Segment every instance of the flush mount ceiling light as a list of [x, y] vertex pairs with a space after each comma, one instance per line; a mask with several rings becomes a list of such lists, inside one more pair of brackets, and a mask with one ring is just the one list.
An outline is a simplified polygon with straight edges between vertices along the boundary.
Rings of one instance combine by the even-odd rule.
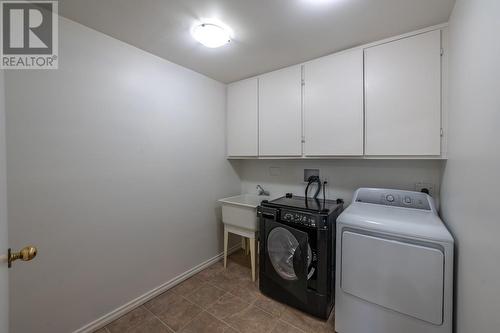
[[232, 37], [232, 32], [230, 28], [219, 22], [209, 21], [204, 21], [204, 22], [196, 24], [191, 31], [193, 38], [205, 46], [211, 48], [216, 48], [224, 45], [230, 42]]
[[338, 3], [345, 0], [303, 0], [303, 1], [314, 5], [324, 5], [329, 4]]

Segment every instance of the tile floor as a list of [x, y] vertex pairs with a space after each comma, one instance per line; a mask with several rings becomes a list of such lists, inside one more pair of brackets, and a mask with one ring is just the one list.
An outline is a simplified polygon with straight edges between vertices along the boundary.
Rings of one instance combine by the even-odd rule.
[[258, 282], [253, 283], [251, 280], [249, 256], [245, 255], [243, 251], [238, 251], [229, 257], [227, 270], [224, 270], [222, 260], [213, 265], [106, 326], [95, 333], [165, 333], [169, 332], [194, 333], [202, 332], [207, 333], [217, 332], [224, 333], [236, 332], [247, 333], [261, 333], [268, 332], [275, 333], [334, 332], [334, 322], [333, 313], [328, 321], [322, 321], [268, 298], [260, 293], [258, 287]]

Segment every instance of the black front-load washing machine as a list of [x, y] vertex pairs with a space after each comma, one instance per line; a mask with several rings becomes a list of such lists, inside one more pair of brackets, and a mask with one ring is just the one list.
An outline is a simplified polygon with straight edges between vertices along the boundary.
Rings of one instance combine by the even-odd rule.
[[333, 200], [315, 199], [296, 196], [287, 196], [270, 201], [263, 201], [257, 210], [260, 230], [259, 285], [261, 292], [272, 298], [323, 319], [327, 319], [333, 307], [335, 294], [335, 240], [336, 220], [343, 208], [343, 200]]

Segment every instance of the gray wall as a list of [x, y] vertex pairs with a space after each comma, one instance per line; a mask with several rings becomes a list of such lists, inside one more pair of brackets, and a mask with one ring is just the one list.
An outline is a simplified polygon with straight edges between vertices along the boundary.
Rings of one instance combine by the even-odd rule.
[[456, 332], [461, 333], [479, 332], [484, 333], [498, 332], [500, 325], [500, 243], [499, 239], [500, 231], [499, 207], [498, 200], [500, 196], [500, 151], [499, 147], [500, 119], [500, 40], [498, 34], [500, 30], [500, 2], [496, 0], [457, 0], [450, 22], [450, 102], [449, 159], [444, 169], [441, 197], [442, 201], [442, 216], [454, 235], [457, 245], [456, 304]]
[[12, 248], [19, 248], [30, 243], [39, 246], [39, 255], [33, 263], [17, 265], [11, 276], [12, 332], [67, 333], [84, 325], [220, 253], [222, 233], [216, 199], [240, 193], [240, 181], [232, 166], [224, 157], [225, 85], [65, 19], [60, 18], [60, 69], [45, 71], [10, 71], [6, 75], [8, 209]]
[[9, 321], [8, 320], [9, 295], [8, 286], [8, 270], [5, 256], [8, 242], [7, 223], [6, 198], [6, 176], [5, 169], [6, 165], [5, 160], [5, 115], [4, 82], [4, 71], [0, 69], [0, 246], [1, 244], [0, 251], [0, 333], [7, 333]]
[[360, 187], [382, 187], [415, 190], [415, 183], [423, 182], [435, 184], [437, 194], [440, 181], [441, 161], [435, 160], [342, 160], [242, 160], [239, 171], [242, 182], [242, 192], [254, 193], [256, 184], [261, 184], [270, 191], [272, 196], [280, 196], [287, 192], [291, 192], [297, 195], [304, 195], [305, 184], [303, 180], [303, 168], [315, 168], [320, 169], [320, 178], [328, 180], [327, 198], [343, 198], [346, 203], [350, 203], [355, 190]]

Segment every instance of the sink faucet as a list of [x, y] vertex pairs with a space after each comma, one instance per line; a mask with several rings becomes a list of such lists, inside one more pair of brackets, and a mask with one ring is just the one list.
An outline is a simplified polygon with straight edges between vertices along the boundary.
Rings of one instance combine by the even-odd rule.
[[269, 191], [264, 190], [264, 189], [261, 185], [257, 185], [256, 188], [258, 191], [258, 195], [260, 196], [264, 195], [262, 196], [269, 196]]

